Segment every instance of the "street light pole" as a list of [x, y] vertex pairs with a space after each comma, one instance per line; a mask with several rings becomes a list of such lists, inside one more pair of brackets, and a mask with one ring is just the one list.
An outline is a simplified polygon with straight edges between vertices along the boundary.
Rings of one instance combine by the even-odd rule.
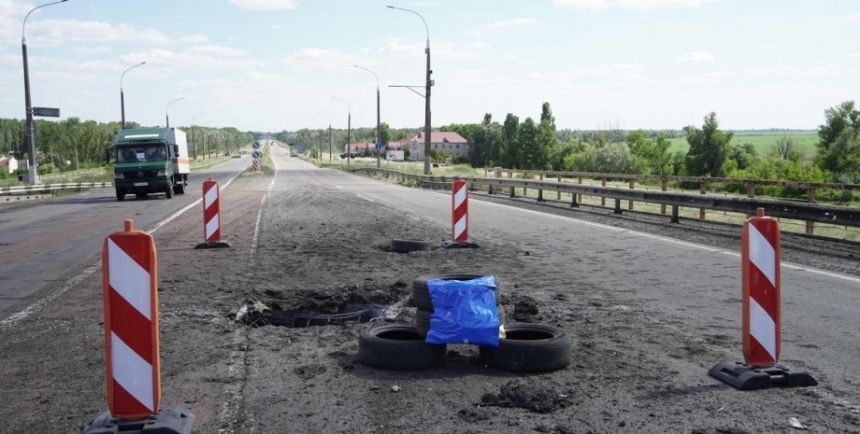
[[380, 106], [380, 90], [378, 77], [375, 72], [367, 68], [362, 67], [358, 65], [354, 65], [354, 67], [367, 71], [373, 74], [376, 79], [377, 83], [377, 123], [376, 136], [377, 138], [376, 143], [380, 145], [380, 147], [377, 151], [377, 168], [379, 169], [381, 166], [381, 134]]
[[348, 110], [348, 132], [347, 153], [347, 163], [349, 166], [351, 159], [351, 109], [349, 104], [346, 100], [333, 96], [334, 99], [339, 100], [347, 104]]
[[25, 34], [26, 22], [31, 13], [41, 8], [61, 3], [68, 0], [61, 0], [37, 6], [30, 10], [26, 15], [23, 21], [22, 28], [22, 38], [21, 42], [22, 50], [24, 79], [25, 93], [25, 109], [26, 139], [28, 147], [28, 185], [34, 185], [38, 184], [38, 179], [35, 155], [35, 126], [33, 116], [29, 78], [28, 55]]
[[429, 176], [430, 172], [431, 116], [431, 88], [434, 84], [431, 78], [432, 71], [431, 66], [429, 28], [423, 17], [415, 11], [403, 8], [387, 5], [388, 8], [400, 10], [412, 13], [418, 16], [424, 24], [427, 36], [425, 52], [426, 54], [426, 81], [425, 102], [425, 138], [424, 161], [424, 174]]
[[169, 128], [169, 113], [168, 115], [170, 105], [175, 102], [178, 101], [186, 99], [184, 98], [186, 97], [181, 97], [170, 101], [167, 105], [165, 112], [166, 120], [166, 128]]
[[124, 106], [124, 102], [123, 81], [124, 75], [130, 70], [143, 65], [146, 64], [146, 61], [145, 61], [130, 67], [125, 70], [121, 75], [121, 129], [126, 129], [126, 124]]
[[[200, 113], [192, 117], [192, 141], [194, 140], [195, 136], [195, 126], [194, 128], [195, 122], [197, 117], [201, 116], [206, 115], [205, 111], [204, 113]], [[197, 158], [196, 154], [197, 142], [194, 142], [193, 155], [195, 162]]]

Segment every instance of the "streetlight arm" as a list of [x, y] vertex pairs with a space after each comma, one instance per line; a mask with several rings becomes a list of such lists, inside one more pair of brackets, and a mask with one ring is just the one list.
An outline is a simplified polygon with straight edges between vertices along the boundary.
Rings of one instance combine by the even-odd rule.
[[367, 68], [357, 65], [354, 64], [354, 67], [370, 72], [372, 74], [373, 74], [376, 79], [377, 85], [377, 89], [379, 89], [379, 81], [378, 77], [375, 73], [375, 72]]
[[60, 3], [68, 1], [69, 0], [61, 0], [57, 1], [41, 5], [34, 8], [27, 13], [23, 21], [22, 28], [22, 44], [25, 44], [25, 28], [27, 20], [31, 13], [41, 8]]
[[332, 98], [343, 102], [347, 105], [348, 109], [348, 114], [351, 114], [351, 109], [349, 103], [344, 99], [332, 96], [334, 97]]
[[143, 65], [146, 64], [146, 61], [144, 61], [140, 63], [130, 67], [125, 70], [121, 75], [121, 91], [123, 88], [123, 83], [124, 75], [130, 70]]
[[412, 13], [416, 15], [421, 19], [425, 26], [425, 29], [427, 37], [427, 47], [429, 50], [429, 28], [424, 18], [418, 13], [412, 10], [393, 6], [389, 5], [387, 5], [388, 8], [400, 10]]

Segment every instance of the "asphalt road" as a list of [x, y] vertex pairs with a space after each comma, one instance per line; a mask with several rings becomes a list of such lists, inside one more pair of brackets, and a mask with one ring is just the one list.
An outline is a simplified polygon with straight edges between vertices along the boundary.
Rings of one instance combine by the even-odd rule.
[[86, 192], [40, 202], [0, 204], [0, 314], [7, 313], [71, 271], [97, 263], [104, 237], [122, 228], [124, 219], [133, 219], [138, 230], [152, 230], [158, 222], [201, 199], [203, 181], [212, 176], [222, 187], [247, 166], [249, 157], [245, 156], [241, 159], [231, 160], [217, 168], [198, 171], [192, 174], [186, 195], [176, 195], [168, 201], [164, 195], [149, 195], [145, 201], [128, 196], [124, 202], [118, 202], [113, 189], [92, 189]]

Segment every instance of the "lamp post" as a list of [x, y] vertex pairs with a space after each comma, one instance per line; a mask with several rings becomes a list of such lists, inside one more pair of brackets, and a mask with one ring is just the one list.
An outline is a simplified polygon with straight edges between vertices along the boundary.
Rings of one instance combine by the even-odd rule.
[[185, 98], [186, 97], [181, 97], [176, 99], [172, 100], [167, 104], [165, 112], [166, 118], [166, 128], [169, 128], [169, 113], [168, 115], [169, 108], [171, 104], [177, 101], [184, 100]]
[[415, 11], [403, 8], [387, 5], [388, 8], [409, 12], [418, 16], [424, 24], [427, 36], [425, 54], [426, 52], [426, 81], [425, 102], [425, 138], [424, 161], [424, 175], [430, 175], [430, 147], [431, 141], [430, 137], [431, 133], [431, 87], [435, 84], [431, 78], [432, 71], [431, 66], [429, 32], [429, 28], [423, 17]]
[[[376, 79], [377, 83], [377, 102], [377, 125], [376, 134], [377, 138], [376, 143], [381, 146], [381, 131], [380, 110], [380, 92], [378, 76], [375, 73], [375, 72], [367, 68], [362, 67], [358, 65], [354, 65], [354, 67], [367, 71], [373, 74]], [[379, 169], [381, 166], [381, 147], [377, 151], [377, 168]]]
[[332, 129], [331, 122], [328, 116], [320, 112], [315, 113], [321, 116], [322, 116], [329, 121], [328, 131], [329, 133], [329, 145], [330, 163], [332, 163]]
[[24, 81], [25, 93], [25, 114], [26, 138], [28, 149], [28, 185], [37, 185], [38, 179], [35, 156], [35, 126], [33, 116], [29, 78], [28, 56], [25, 36], [26, 22], [31, 13], [41, 8], [61, 3], [68, 0], [60, 0], [34, 7], [26, 15], [23, 21], [22, 28], [22, 38], [21, 42], [23, 62]]
[[347, 154], [347, 163], [349, 166], [351, 159], [351, 109], [349, 104], [346, 100], [333, 96], [334, 99], [344, 102], [348, 108], [348, 131]]
[[[191, 125], [192, 129], [192, 141], [194, 140], [195, 134], [195, 127], [194, 129], [195, 122], [197, 117], [202, 116], [207, 114], [204, 112], [193, 116]], [[193, 151], [194, 152], [193, 157], [196, 162], [196, 158], [197, 160], [196, 154], [197, 142], [194, 142], [194, 146]]]
[[140, 63], [130, 67], [125, 70], [121, 75], [121, 129], [125, 129], [126, 125], [124, 105], [123, 79], [125, 74], [132, 69], [146, 64], [146, 60]]

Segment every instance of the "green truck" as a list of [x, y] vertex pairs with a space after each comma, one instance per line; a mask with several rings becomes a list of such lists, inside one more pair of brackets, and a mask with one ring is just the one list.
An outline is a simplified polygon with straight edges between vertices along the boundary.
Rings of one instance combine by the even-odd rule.
[[169, 200], [175, 194], [185, 194], [190, 169], [188, 150], [185, 132], [175, 128], [141, 128], [122, 130], [117, 133], [115, 145], [116, 155], [114, 170], [114, 182], [117, 200], [122, 201], [127, 194], [133, 194], [138, 198], [144, 198], [151, 193], [164, 193]]

